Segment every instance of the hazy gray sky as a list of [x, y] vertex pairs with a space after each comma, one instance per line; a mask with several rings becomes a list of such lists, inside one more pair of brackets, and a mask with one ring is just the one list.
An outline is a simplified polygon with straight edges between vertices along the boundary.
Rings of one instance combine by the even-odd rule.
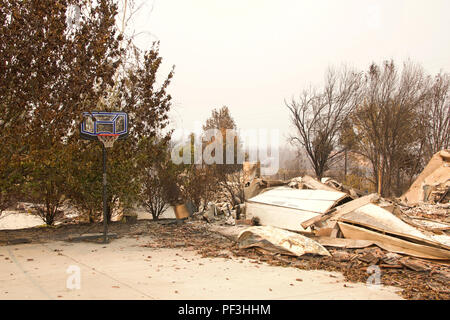
[[283, 101], [297, 95], [310, 84], [320, 85], [327, 67], [344, 63], [359, 69], [366, 69], [372, 61], [378, 62], [392, 58], [399, 64], [408, 58], [423, 65], [426, 71], [433, 74], [441, 70], [450, 71], [450, 0], [417, 1], [413, 0], [382, 1], [344, 0], [278, 0], [148, 0], [139, 15], [136, 31], [150, 31], [154, 37], [140, 37], [137, 42], [144, 48], [152, 40], [161, 40], [161, 54], [164, 60], [164, 73], [168, 71], [171, 65], [176, 65], [176, 73], [170, 88], [173, 99], [172, 117], [175, 124], [188, 130], [193, 129], [195, 121], [204, 122], [214, 108], [227, 105], [240, 128], [257, 128], [280, 129], [284, 135], [290, 126], [288, 114]]

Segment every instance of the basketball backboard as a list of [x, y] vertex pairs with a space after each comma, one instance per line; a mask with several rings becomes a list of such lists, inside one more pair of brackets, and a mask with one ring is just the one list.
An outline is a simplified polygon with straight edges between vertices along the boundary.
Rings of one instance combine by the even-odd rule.
[[96, 111], [94, 112], [84, 112], [80, 130], [80, 138], [88, 140], [98, 140], [100, 136], [118, 136], [118, 140], [125, 139], [128, 134], [128, 117], [127, 113], [123, 112], [112, 112]]

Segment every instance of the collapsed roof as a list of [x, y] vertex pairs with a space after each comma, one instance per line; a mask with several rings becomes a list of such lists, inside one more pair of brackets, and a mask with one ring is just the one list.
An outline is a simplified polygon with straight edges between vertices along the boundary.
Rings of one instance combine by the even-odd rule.
[[277, 187], [270, 190], [263, 192], [256, 196], [249, 199], [246, 204], [246, 212], [247, 218], [258, 217], [261, 224], [273, 226], [290, 230], [305, 231], [306, 229], [301, 226], [302, 223], [315, 217], [322, 215], [341, 203], [351, 200], [347, 194], [342, 192], [323, 190], [303, 190], [286, 187]]

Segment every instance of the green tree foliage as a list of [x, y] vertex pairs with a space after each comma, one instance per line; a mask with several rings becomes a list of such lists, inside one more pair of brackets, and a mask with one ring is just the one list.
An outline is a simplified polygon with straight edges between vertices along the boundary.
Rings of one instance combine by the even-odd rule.
[[[129, 209], [138, 202], [144, 204], [150, 200], [143, 195], [153, 196], [153, 192], [165, 192], [168, 188], [158, 189], [157, 181], [172, 181], [166, 177], [162, 178], [165, 173], [161, 167], [167, 166], [166, 148], [171, 136], [171, 131], [166, 129], [169, 122], [168, 114], [171, 104], [171, 96], [167, 93], [167, 89], [173, 76], [173, 69], [168, 75], [161, 85], [157, 86], [157, 74], [162, 62], [159, 52], [159, 43], [154, 43], [151, 49], [143, 54], [142, 60], [127, 71], [124, 76], [118, 79], [119, 83], [113, 90], [117, 90], [117, 99], [104, 100], [98, 108], [108, 111], [120, 110], [129, 113], [129, 134], [127, 140], [115, 142], [113, 149], [107, 149], [108, 160], [107, 165], [108, 187], [107, 194], [107, 218], [111, 219], [113, 208], [119, 204], [124, 209]], [[98, 217], [101, 212], [102, 195], [101, 190], [102, 162], [102, 152], [100, 143], [84, 142], [82, 151], [89, 165], [82, 169], [80, 178], [74, 179], [75, 189], [79, 189], [78, 185], [82, 185], [83, 192], [78, 192], [71, 198], [77, 206], [89, 211], [90, 216]], [[85, 174], [93, 179], [86, 182], [82, 180]], [[156, 205], [151, 208], [161, 209], [166, 205]], [[165, 194], [161, 200], [167, 201]], [[156, 212], [154, 216], [159, 216], [160, 212]], [[158, 174], [155, 177], [155, 169]]]
[[[154, 142], [160, 140], [165, 143], [170, 139], [170, 131], [166, 130], [171, 97], [166, 91], [173, 74], [173, 69], [159, 87], [156, 76], [162, 61], [157, 43], [141, 56], [134, 46], [121, 46], [123, 35], [116, 27], [118, 8], [114, 0], [101, 0], [93, 2], [85, 0], [7, 0], [0, 7], [0, 53], [2, 60], [0, 67], [0, 128], [2, 132], [0, 139], [0, 210], [16, 199], [23, 198], [42, 204], [41, 215], [46, 223], [53, 224], [62, 201], [68, 198], [92, 220], [96, 220], [101, 210], [102, 149], [100, 143], [79, 140], [78, 129], [84, 111], [124, 111], [129, 113], [131, 127], [129, 140], [115, 144], [113, 149], [108, 150], [108, 210], [110, 219], [112, 206], [119, 201], [122, 207], [133, 206], [141, 192], [140, 182], [145, 171], [162, 159], [153, 157], [153, 153], [161, 151]], [[79, 8], [80, 15], [75, 24], [70, 23], [67, 14], [72, 7]], [[129, 48], [133, 48], [133, 56], [124, 53]], [[125, 60], [131, 56], [137, 60], [132, 62]]]
[[[129, 170], [118, 172], [113, 178], [118, 184], [128, 186], [122, 190], [119, 198], [129, 205], [137, 201], [143, 203], [156, 220], [172, 200], [178, 173], [176, 168], [172, 166], [168, 150], [168, 146], [172, 132], [166, 129], [169, 123], [168, 115], [171, 105], [171, 97], [167, 90], [174, 73], [173, 68], [159, 86], [157, 81], [158, 71], [162, 62], [162, 58], [159, 54], [159, 43], [155, 42], [149, 51], [144, 53], [142, 63], [129, 70], [119, 86], [121, 98], [117, 107], [130, 115], [129, 138], [118, 148], [113, 150], [114, 157], [120, 161], [128, 162]], [[120, 192], [120, 185], [113, 189]], [[134, 155], [130, 163], [130, 154]], [[125, 162], [120, 168], [126, 168]]]
[[[111, 0], [100, 0], [94, 5], [82, 0], [58, 1], [40, 0], [22, 1], [10, 0], [0, 7], [0, 43], [0, 54], [3, 59], [0, 81], [1, 126], [4, 130], [0, 141], [2, 157], [12, 157], [19, 161], [10, 164], [3, 172], [6, 177], [6, 184], [20, 184], [23, 195], [44, 204], [42, 215], [46, 223], [52, 224], [65, 192], [70, 157], [68, 155], [77, 151], [76, 132], [81, 113], [88, 108], [96, 105], [113, 81], [113, 76], [118, 65], [119, 49], [118, 44], [120, 39], [115, 30], [116, 5]], [[82, 9], [79, 23], [77, 28], [68, 27], [66, 14], [70, 5], [75, 5]], [[17, 180], [16, 168], [22, 172], [22, 177]]]
[[[184, 165], [176, 165], [172, 162], [170, 149], [166, 141], [160, 140], [152, 145], [155, 152], [149, 155], [145, 153], [141, 154], [138, 162], [141, 167], [141, 171], [139, 183], [141, 187], [139, 195], [139, 201], [152, 216], [156, 221], [162, 213], [171, 205], [177, 204], [181, 197], [181, 192], [180, 187], [182, 175], [184, 169]], [[147, 137], [139, 142], [147, 145]]]
[[[211, 130], [218, 130], [218, 134], [222, 136], [222, 146], [218, 146], [222, 149], [222, 163], [217, 163], [206, 165], [211, 173], [208, 178], [214, 181], [218, 188], [216, 191], [225, 191], [228, 196], [229, 201], [234, 205], [243, 202], [243, 185], [241, 177], [242, 163], [239, 163], [238, 153], [242, 152], [242, 144], [239, 138], [236, 125], [227, 106], [218, 109], [213, 109], [210, 118], [207, 119], [203, 128], [204, 132]], [[211, 137], [210, 141], [204, 141], [203, 149], [215, 142], [215, 137]], [[227, 159], [227, 155], [232, 154], [232, 163]], [[226, 141], [231, 138], [233, 141]], [[232, 134], [227, 136], [231, 132]]]
[[[175, 204], [179, 204], [182, 202], [190, 201], [194, 207], [194, 211], [200, 211], [205, 208], [209, 201], [213, 199], [214, 194], [217, 190], [217, 181], [214, 177], [214, 173], [211, 166], [195, 162], [195, 152], [199, 152], [196, 149], [196, 139], [200, 139], [202, 137], [196, 137], [194, 133], [191, 133], [187, 142], [180, 148], [175, 147], [178, 143], [174, 143], [174, 148], [171, 148], [171, 156], [175, 156], [175, 152], [179, 152], [178, 157], [188, 160], [187, 163], [181, 163], [176, 166], [177, 176], [177, 184], [176, 197], [172, 198], [178, 198]], [[190, 161], [189, 157], [184, 154], [184, 152], [188, 152], [190, 156]]]
[[102, 208], [102, 165], [101, 148], [99, 143], [94, 143], [82, 142], [80, 148], [71, 154], [71, 158], [68, 164], [69, 174], [66, 180], [67, 186], [67, 196], [75, 207], [85, 216], [83, 220], [91, 222], [95, 221], [101, 216]]

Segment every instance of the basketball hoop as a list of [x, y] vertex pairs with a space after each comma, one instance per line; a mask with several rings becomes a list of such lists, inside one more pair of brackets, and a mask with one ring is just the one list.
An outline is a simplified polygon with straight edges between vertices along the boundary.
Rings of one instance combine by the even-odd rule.
[[119, 135], [117, 134], [101, 134], [97, 135], [98, 139], [101, 143], [102, 142], [105, 147], [105, 148], [109, 148], [113, 147], [114, 142], [119, 138]]
[[111, 148], [116, 140], [124, 140], [128, 135], [128, 114], [124, 112], [89, 111], [91, 112], [83, 112], [83, 120], [80, 126], [80, 138], [87, 140], [99, 140], [103, 145], [102, 151], [103, 161], [103, 219], [104, 229], [103, 233], [104, 243], [108, 243], [107, 202], [107, 172], [106, 168], [107, 162], [107, 152], [106, 148]]

